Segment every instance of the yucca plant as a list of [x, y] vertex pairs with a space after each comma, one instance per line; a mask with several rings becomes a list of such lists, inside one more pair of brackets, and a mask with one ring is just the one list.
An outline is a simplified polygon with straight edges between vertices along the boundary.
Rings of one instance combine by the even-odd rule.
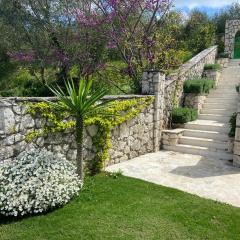
[[92, 85], [92, 80], [84, 81], [86, 80], [80, 80], [78, 89], [72, 80], [65, 82], [66, 92], [65, 92], [58, 86], [55, 88], [49, 88], [55, 95], [59, 100], [57, 103], [53, 103], [57, 108], [62, 109], [64, 105], [64, 110], [68, 111], [71, 115], [75, 117], [76, 121], [76, 132], [77, 154], [76, 160], [77, 166], [77, 173], [82, 181], [84, 177], [83, 160], [83, 140], [84, 120], [87, 116], [101, 113], [104, 107], [109, 101], [104, 101], [100, 102], [100, 99], [106, 95], [107, 90], [102, 88], [95, 91], [91, 91]]

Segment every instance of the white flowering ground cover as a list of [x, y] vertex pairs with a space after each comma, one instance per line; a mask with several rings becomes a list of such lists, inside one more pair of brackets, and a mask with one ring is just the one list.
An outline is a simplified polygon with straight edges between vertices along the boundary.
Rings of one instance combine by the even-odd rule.
[[74, 165], [68, 161], [62, 156], [58, 156], [45, 150], [33, 149], [20, 155], [13, 161], [4, 163], [0, 165], [0, 213], [7, 216], [22, 216], [28, 214], [38, 214], [63, 205], [67, 203], [75, 196], [79, 194], [82, 184], [77, 175], [76, 170]]

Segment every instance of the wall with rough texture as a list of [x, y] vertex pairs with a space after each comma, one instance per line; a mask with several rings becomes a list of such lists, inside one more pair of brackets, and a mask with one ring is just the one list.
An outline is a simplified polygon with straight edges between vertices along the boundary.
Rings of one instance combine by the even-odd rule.
[[[162, 130], [169, 125], [169, 119], [174, 103], [181, 103], [183, 98], [183, 82], [191, 77], [202, 77], [204, 65], [214, 63], [217, 51], [217, 47], [215, 46], [205, 50], [180, 67], [178, 73], [167, 77], [163, 73], [156, 71], [148, 71], [144, 73], [142, 84], [142, 94], [149, 94], [155, 96], [154, 103], [141, 112], [138, 116], [116, 127], [112, 132], [112, 140], [113, 146], [110, 152], [111, 159], [109, 159], [109, 164], [121, 162], [146, 153], [157, 151], [160, 149]], [[28, 143], [24, 140], [27, 134], [35, 129], [39, 129], [46, 123], [44, 119], [33, 119], [30, 115], [26, 113], [26, 103], [37, 102], [47, 99], [37, 98], [0, 98], [0, 161], [10, 160], [26, 149], [35, 146], [40, 147], [44, 147], [56, 153], [63, 153], [70, 160], [74, 160], [76, 155], [76, 144], [74, 138], [74, 131], [69, 130], [61, 133], [50, 134], [47, 136], [37, 138], [33, 143]], [[84, 158], [90, 161], [95, 157], [96, 150], [93, 144], [93, 139], [98, 130], [96, 126], [92, 126], [85, 129], [84, 138]], [[110, 97], [119, 100], [143, 97], [142, 95], [123, 96]]]
[[221, 65], [221, 67], [225, 68], [226, 66], [227, 68], [230, 60], [229, 58], [218, 58], [217, 60], [216, 58], [216, 63]]
[[[55, 100], [48, 98], [0, 98], [0, 161], [10, 160], [26, 149], [33, 147], [44, 147], [55, 153], [61, 153], [65, 155], [67, 159], [73, 161], [76, 155], [76, 144], [74, 134], [74, 130], [66, 130], [65, 132], [48, 134], [48, 136], [40, 137], [30, 143], [26, 142], [25, 138], [28, 133], [35, 129], [39, 129], [43, 127], [45, 123], [44, 119], [34, 118], [30, 115], [26, 113], [26, 103], [38, 102], [45, 100]], [[111, 138], [113, 147], [110, 151], [111, 158], [108, 163], [109, 164], [125, 161], [132, 158], [146, 153], [153, 152], [154, 146], [153, 138], [154, 132], [154, 105], [152, 104], [145, 109], [136, 117], [116, 127], [112, 132]], [[94, 158], [96, 150], [93, 144], [93, 138], [99, 129], [95, 126], [88, 126], [84, 132], [84, 158], [90, 161]], [[110, 97], [120, 100], [143, 97], [144, 96], [118, 96]]]
[[205, 95], [201, 95], [193, 94], [189, 93], [191, 94], [186, 94], [184, 104], [185, 107], [193, 108], [197, 109], [198, 113], [200, 113], [202, 109], [204, 103], [206, 99], [206, 96]]
[[217, 46], [213, 46], [201, 52], [186, 63], [181, 66], [175, 74], [172, 74], [166, 77], [165, 88], [165, 92], [164, 99], [165, 97], [164, 119], [164, 123], [165, 127], [168, 127], [169, 123], [169, 118], [174, 104], [182, 104], [183, 102], [184, 95], [183, 94], [183, 85], [186, 80], [193, 78], [201, 78], [203, 74], [204, 70], [204, 65], [207, 64], [214, 64], [216, 60], [217, 52]]
[[232, 58], [234, 53], [234, 47], [235, 37], [237, 32], [240, 31], [240, 20], [228, 20], [226, 21], [225, 32], [225, 53], [228, 54], [229, 57]]

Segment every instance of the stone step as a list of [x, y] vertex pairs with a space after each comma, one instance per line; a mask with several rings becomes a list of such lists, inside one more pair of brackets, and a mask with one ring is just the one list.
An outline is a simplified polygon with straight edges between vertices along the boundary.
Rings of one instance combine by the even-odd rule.
[[224, 142], [228, 141], [229, 138], [227, 134], [223, 134], [219, 132], [215, 131], [211, 131], [197, 130], [185, 129], [183, 135], [186, 136], [191, 137], [208, 138], [216, 140], [226, 141]]
[[212, 148], [220, 150], [227, 151], [228, 149], [228, 144], [227, 142], [223, 142], [208, 138], [206, 138], [192, 137], [184, 136], [179, 139], [179, 144], [188, 145], [198, 146], [203, 147]]
[[209, 120], [195, 120], [197, 121], [190, 122], [186, 124], [185, 123], [185, 128], [188, 129], [200, 130], [211, 131], [215, 131], [223, 133], [229, 133], [229, 124], [225, 123], [220, 123], [215, 121]]
[[213, 91], [213, 93], [218, 93], [222, 94], [223, 97], [225, 94], [236, 94], [237, 93], [235, 88], [234, 88], [230, 90], [218, 89]]
[[219, 98], [213, 97], [215, 98], [211, 97], [208, 97], [205, 101], [205, 103], [216, 103], [231, 104], [236, 104], [237, 100], [236, 96], [235, 98]]
[[225, 115], [215, 114], [199, 114], [198, 119], [203, 120], [212, 120], [221, 122], [228, 123], [230, 119], [231, 115], [228, 115], [230, 114], [223, 116]]
[[[222, 91], [221, 93], [218, 93], [212, 92], [206, 97], [209, 98], [219, 98], [223, 97]], [[230, 99], [233, 98], [237, 100], [238, 99], [238, 95], [237, 92], [233, 94], [224, 94], [224, 98]]]
[[233, 108], [228, 108], [230, 109], [224, 108], [203, 108], [201, 111], [202, 114], [219, 114], [228, 116], [237, 111], [237, 107]]
[[217, 88], [227, 88], [228, 89], [235, 88], [235, 87], [238, 83], [238, 81], [231, 81], [230, 79], [230, 81], [226, 79], [226, 81], [224, 78], [224, 81], [219, 82], [217, 86]]
[[223, 108], [227, 109], [228, 112], [228, 109], [233, 109], [234, 107], [237, 108], [237, 104], [236, 102], [234, 103], [228, 103], [230, 104], [226, 103], [205, 103], [203, 104], [203, 108], [208, 109], [218, 109]]
[[228, 83], [227, 81], [223, 83], [219, 83], [219, 84], [216, 88], [215, 90], [219, 90], [217, 89], [224, 90], [236, 90], [235, 87], [237, 83], [238, 82], [230, 83], [232, 82]]
[[174, 151], [189, 154], [198, 155], [215, 158], [215, 159], [224, 160], [232, 160], [233, 158], [233, 154], [228, 153], [224, 151], [210, 148], [204, 147], [195, 146], [189, 145], [179, 144], [175, 146], [169, 146], [163, 145], [163, 150]]
[[[227, 87], [225, 87], [225, 86], [220, 84], [221, 85], [216, 86], [218, 87], [214, 89], [210, 92], [214, 92], [214, 91], [218, 92], [223, 91], [227, 92], [228, 91], [233, 92], [237, 92], [236, 89], [236, 85], [239, 83], [236, 83], [232, 84]], [[226, 85], [226, 83], [224, 84]]]

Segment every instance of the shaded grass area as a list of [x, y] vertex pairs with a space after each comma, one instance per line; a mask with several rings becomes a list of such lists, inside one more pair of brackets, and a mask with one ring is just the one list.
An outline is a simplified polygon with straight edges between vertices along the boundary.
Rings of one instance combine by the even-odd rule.
[[200, 239], [204, 240], [211, 239], [224, 239], [229, 240], [240, 239], [240, 209], [200, 198], [180, 191], [160, 186], [142, 181], [121, 176], [107, 176], [103, 174], [88, 179], [85, 184], [85, 187], [80, 196], [64, 207], [46, 215], [31, 217], [16, 221], [12, 221], [2, 218], [0, 221], [0, 240], [56, 240], [95, 239], [99, 240], [104, 239], [166, 239], [173, 240]]

